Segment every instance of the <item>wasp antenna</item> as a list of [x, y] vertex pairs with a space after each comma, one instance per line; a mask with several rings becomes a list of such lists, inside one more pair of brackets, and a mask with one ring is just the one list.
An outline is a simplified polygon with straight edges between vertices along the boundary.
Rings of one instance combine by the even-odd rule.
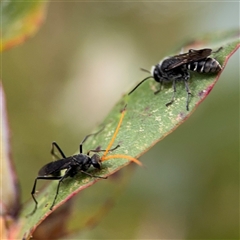
[[127, 155], [117, 154], [113, 155], [111, 155], [104, 157], [102, 161], [104, 161], [115, 158], [120, 158], [129, 159], [127, 160], [132, 161], [141, 166], [143, 166], [143, 164], [137, 159]]
[[123, 111], [122, 111], [120, 119], [116, 129], [111, 140], [108, 145], [101, 159], [105, 159], [105, 158], [114, 142], [114, 140], [115, 140], [120, 128], [122, 122], [126, 111], [126, 107], [124, 107]]
[[128, 94], [129, 95], [133, 92], [145, 81], [151, 78], [152, 78], [154, 77], [150, 76], [144, 79], [133, 88]]
[[[86, 136], [85, 137], [82, 141], [80, 145], [84, 145], [82, 144], [91, 136], [97, 135], [98, 134], [104, 130], [105, 126], [103, 126], [98, 132], [89, 134]], [[80, 150], [80, 152], [81, 152], [81, 151]]]
[[217, 53], [223, 49], [223, 47], [219, 47], [216, 51], [212, 51], [212, 53]]
[[151, 74], [152, 73], [148, 70], [143, 68], [140, 68], [140, 70]]
[[121, 113], [124, 111], [126, 111], [127, 105], [127, 103], [121, 111]]

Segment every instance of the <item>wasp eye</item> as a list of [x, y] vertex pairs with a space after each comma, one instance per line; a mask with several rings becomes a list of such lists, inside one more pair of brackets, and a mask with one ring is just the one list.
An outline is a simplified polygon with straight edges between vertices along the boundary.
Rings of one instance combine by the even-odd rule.
[[95, 154], [91, 157], [91, 160], [92, 164], [95, 168], [100, 169], [101, 169], [101, 159], [99, 155]]

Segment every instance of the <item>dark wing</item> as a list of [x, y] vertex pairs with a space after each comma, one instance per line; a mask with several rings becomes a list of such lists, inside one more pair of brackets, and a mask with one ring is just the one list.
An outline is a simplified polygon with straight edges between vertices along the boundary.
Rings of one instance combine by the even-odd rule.
[[58, 174], [60, 171], [61, 170], [68, 168], [69, 164], [70, 166], [70, 162], [72, 158], [73, 157], [67, 157], [69, 158], [62, 159], [55, 161], [49, 163], [45, 165], [39, 170], [38, 174], [39, 176], [52, 175], [58, 175]]
[[163, 69], [166, 71], [168, 71], [170, 70], [188, 63], [198, 61], [203, 59], [207, 57], [212, 53], [212, 49], [202, 49], [198, 50], [190, 49], [188, 53], [181, 54], [177, 55], [174, 56], [169, 58], [168, 61], [171, 63]]

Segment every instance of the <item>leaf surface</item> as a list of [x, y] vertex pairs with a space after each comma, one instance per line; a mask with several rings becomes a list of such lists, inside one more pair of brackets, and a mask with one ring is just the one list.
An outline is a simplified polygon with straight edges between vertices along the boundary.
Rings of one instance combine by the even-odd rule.
[[[84, 143], [84, 152], [97, 147], [106, 148], [113, 134], [119, 120], [121, 111], [127, 102], [127, 113], [124, 119], [121, 127], [113, 146], [120, 144], [121, 147], [116, 150], [111, 154], [125, 154], [135, 157], [139, 157], [167, 135], [173, 131], [193, 113], [204, 99], [208, 96], [222, 73], [216, 74], [205, 74], [191, 73], [191, 78], [189, 82], [189, 86], [193, 95], [190, 102], [190, 111], [186, 111], [186, 91], [183, 82], [177, 83], [177, 91], [175, 101], [171, 106], [167, 107], [164, 105], [172, 98], [172, 88], [171, 84], [165, 86], [159, 94], [155, 95], [152, 92], [158, 87], [156, 82], [152, 80], [147, 81], [140, 86], [136, 91], [129, 96], [125, 94], [108, 115], [103, 124], [105, 127], [101, 133]], [[240, 46], [239, 41], [238, 31], [234, 31], [229, 33], [218, 33], [204, 36], [196, 41], [193, 41], [185, 46], [183, 50], [185, 53], [189, 49], [213, 48], [215, 50], [222, 46], [222, 50], [213, 55], [223, 67], [223, 71], [229, 58]], [[20, 235], [29, 238], [35, 229], [51, 212], [49, 209], [56, 193], [57, 181], [52, 181], [46, 188], [42, 189], [36, 197], [39, 202], [37, 212], [26, 220], [25, 216], [34, 209], [34, 204], [32, 200], [26, 206], [21, 214], [22, 220], [24, 223]], [[80, 173], [73, 178], [66, 179], [60, 188], [59, 194], [54, 209], [56, 209], [80, 191], [94, 184], [99, 181], [109, 181], [107, 180], [92, 178]], [[88, 171], [99, 176], [109, 176], [130, 163], [124, 159], [113, 159], [103, 163], [103, 168], [99, 171], [92, 169]], [[177, 52], [168, 54], [173, 56]]]

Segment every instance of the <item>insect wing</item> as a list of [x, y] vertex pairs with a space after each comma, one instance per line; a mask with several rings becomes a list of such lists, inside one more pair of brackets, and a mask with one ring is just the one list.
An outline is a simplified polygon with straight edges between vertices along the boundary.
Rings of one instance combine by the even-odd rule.
[[168, 61], [171, 63], [163, 69], [166, 71], [168, 71], [180, 66], [181, 66], [188, 63], [198, 61], [203, 59], [207, 57], [212, 53], [212, 49], [202, 49], [198, 50], [190, 49], [188, 53], [181, 54], [177, 55], [174, 56], [169, 58]]
[[67, 157], [69, 158], [62, 159], [55, 161], [49, 163], [45, 165], [39, 170], [38, 174], [39, 176], [52, 175], [58, 175], [58, 174], [60, 171], [61, 170], [68, 168], [69, 165], [72, 157]]

